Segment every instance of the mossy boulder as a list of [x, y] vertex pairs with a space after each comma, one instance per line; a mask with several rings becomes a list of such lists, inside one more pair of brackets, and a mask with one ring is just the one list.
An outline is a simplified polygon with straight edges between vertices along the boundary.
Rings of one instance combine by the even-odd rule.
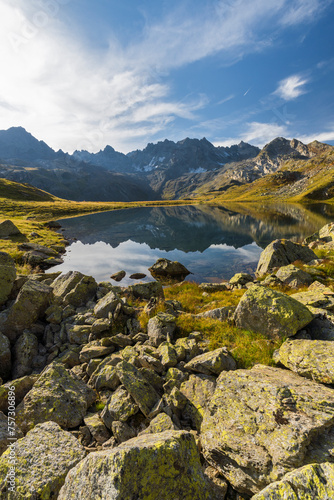
[[242, 297], [235, 311], [234, 318], [236, 325], [241, 328], [264, 334], [269, 337], [285, 336], [289, 337], [294, 335], [305, 326], [312, 321], [313, 316], [306, 306], [293, 298], [287, 295], [260, 285], [253, 285]]
[[68, 432], [64, 431], [55, 422], [47, 422], [38, 425], [23, 438], [18, 440], [15, 445], [15, 492], [9, 491], [6, 477], [9, 471], [10, 463], [9, 459], [10, 453], [9, 448], [0, 458], [0, 497], [7, 500], [33, 500], [38, 499], [47, 500], [57, 498], [59, 492], [69, 471], [86, 457], [85, 450], [78, 440]]
[[177, 355], [177, 354], [172, 344], [168, 342], [161, 343], [158, 349], [158, 352], [160, 356], [160, 361], [165, 370], [169, 369], [168, 368], [176, 366], [178, 362]]
[[6, 220], [0, 223], [0, 238], [6, 238], [12, 236], [17, 236], [22, 234], [15, 224], [10, 220]]
[[0, 332], [0, 377], [7, 381], [10, 376], [11, 372], [12, 361], [11, 356], [11, 354], [10, 343], [8, 338]]
[[99, 300], [94, 309], [94, 313], [97, 318], [100, 319], [104, 318], [108, 318], [109, 314], [112, 314], [115, 310], [118, 304], [121, 303], [119, 296], [113, 291], [108, 292], [104, 297]]
[[140, 433], [141, 435], [146, 434], [152, 434], [164, 432], [170, 430], [177, 430], [177, 428], [173, 422], [170, 416], [163, 412], [159, 414], [150, 422], [150, 424], [145, 430]]
[[140, 283], [128, 286], [128, 291], [136, 298], [144, 299], [149, 300], [153, 297], [155, 297], [163, 299], [164, 297], [163, 288], [161, 283], [157, 282], [151, 282], [147, 283]]
[[[10, 386], [15, 386], [15, 400], [17, 405], [22, 401], [24, 397], [32, 388], [35, 383], [39, 377], [38, 375], [28, 375], [30, 376], [25, 376], [19, 379], [13, 380], [10, 382]], [[8, 394], [9, 390], [8, 386], [8, 382], [6, 385], [0, 385], [0, 411], [7, 411], [8, 407]]]
[[305, 305], [305, 306], [309, 306], [315, 308], [323, 309], [331, 311], [334, 311], [334, 296], [331, 291], [329, 294], [320, 289], [316, 290], [311, 290], [303, 292], [299, 292], [291, 295], [292, 298]]
[[85, 500], [89, 498], [107, 498], [111, 500], [131, 499], [160, 500], [180, 499], [185, 500], [209, 500], [211, 496], [201, 467], [199, 455], [194, 437], [190, 433], [183, 431], [169, 431], [157, 434], [149, 434], [132, 439], [114, 449], [90, 454], [68, 474], [64, 485], [57, 500]]
[[111, 396], [108, 401], [101, 414], [101, 418], [105, 425], [108, 429], [112, 429], [112, 422], [117, 421], [126, 422], [130, 417], [134, 415], [139, 411], [139, 407], [131, 396], [128, 392], [124, 387], [119, 387]]
[[291, 264], [287, 266], [282, 266], [276, 273], [276, 277], [278, 277], [281, 282], [288, 286], [292, 288], [298, 288], [302, 286], [308, 286], [314, 281], [311, 275], [295, 266]]
[[194, 375], [190, 375], [189, 379], [181, 384], [180, 389], [181, 394], [186, 398], [186, 402], [184, 410], [182, 412], [183, 416], [190, 420], [193, 426], [199, 431], [201, 426], [205, 408], [209, 403], [215, 391], [216, 385], [216, 381], [215, 377], [202, 374], [198, 374]]
[[201, 373], [208, 375], [218, 375], [224, 370], [235, 370], [237, 366], [236, 362], [225, 347], [224, 347], [199, 355], [194, 358], [184, 366], [185, 370], [194, 372]]
[[297, 500], [301, 499], [310, 500], [328, 500], [334, 498], [334, 464], [327, 462], [322, 464], [311, 464], [295, 470], [287, 474], [279, 481], [272, 483], [259, 493], [251, 498], [253, 500]]
[[173, 339], [173, 335], [176, 328], [175, 318], [173, 315], [165, 313], [158, 313], [157, 315], [149, 320], [147, 327], [147, 333], [153, 346], [158, 347], [161, 343], [166, 341], [169, 342]]
[[6, 311], [0, 314], [0, 329], [11, 341], [15, 341], [22, 332], [27, 329], [43, 316], [50, 303], [52, 296], [52, 288], [45, 284], [34, 280], [28, 280], [22, 287], [13, 305]]
[[295, 243], [289, 240], [281, 239], [277, 239], [270, 243], [261, 254], [256, 271], [257, 276], [262, 276], [272, 271], [276, 268], [288, 265], [298, 260], [302, 261], [306, 263], [318, 258], [316, 255], [311, 249], [306, 246]]
[[123, 361], [117, 365], [117, 374], [121, 382], [139, 407], [143, 414], [147, 417], [160, 398], [158, 394], [146, 379], [135, 366], [125, 361]]
[[97, 284], [94, 278], [90, 276], [86, 276], [77, 271], [69, 271], [69, 272], [56, 278], [52, 284], [53, 291], [56, 303], [59, 304], [71, 305], [74, 307], [79, 307], [84, 305], [95, 296], [97, 289]]
[[22, 402], [18, 405], [16, 415], [16, 420], [21, 429], [26, 432], [35, 426], [36, 424], [48, 421], [53, 421], [65, 428], [74, 428], [80, 424], [87, 411], [87, 408], [96, 400], [96, 393], [91, 389], [80, 379], [67, 370], [64, 365], [58, 362], [54, 362], [43, 371], [31, 390], [27, 393]]
[[295, 339], [284, 342], [280, 348], [275, 354], [274, 359], [293, 371], [304, 377], [326, 384], [334, 384], [334, 342], [330, 341]]
[[7, 300], [13, 288], [16, 277], [16, 272], [15, 263], [12, 257], [8, 254], [4, 252], [0, 252], [0, 306], [4, 304]]
[[84, 418], [84, 423], [88, 428], [93, 438], [97, 443], [102, 444], [110, 438], [110, 434], [108, 430], [101, 419], [98, 413], [88, 413]]
[[327, 387], [301, 377], [290, 371], [261, 365], [257, 365], [250, 370], [239, 370], [221, 373], [217, 380], [217, 388], [204, 413], [201, 429], [201, 441], [205, 458], [214, 467], [221, 472], [237, 491], [247, 495], [256, 494], [269, 484], [282, 478], [286, 473], [310, 463], [320, 463], [333, 460], [334, 434], [334, 391]]
[[13, 367], [13, 371], [12, 375], [14, 379], [20, 378], [26, 375], [30, 375], [33, 370], [33, 362], [34, 358], [38, 355], [38, 340], [36, 336], [29, 331], [25, 331], [18, 339], [15, 344], [13, 349], [14, 359]]
[[[9, 439], [7, 438], [13, 437], [17, 439], [23, 437], [23, 433], [22, 432], [17, 426], [13, 427], [11, 426], [9, 430], [8, 419], [8, 417], [2, 412], [0, 412], [0, 455], [1, 455], [7, 450], [8, 446], [8, 445], [13, 443], [13, 441], [9, 441]], [[14, 433], [10, 435], [9, 432]], [[10, 422], [13, 423], [13, 421]], [[7, 404], [8, 406], [8, 401]]]

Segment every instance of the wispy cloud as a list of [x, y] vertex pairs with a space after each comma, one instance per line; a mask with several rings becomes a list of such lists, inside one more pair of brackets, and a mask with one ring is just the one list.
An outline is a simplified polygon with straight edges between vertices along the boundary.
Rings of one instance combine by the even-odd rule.
[[[216, 54], [224, 61], [234, 61], [248, 53], [263, 50], [271, 43], [268, 35], [273, 27], [295, 24], [312, 18], [312, 14], [319, 3], [315, 0], [261, 0], [209, 1], [196, 4], [196, 9], [189, 10], [189, 2], [181, 0], [177, 9], [171, 10], [158, 22], [147, 20], [144, 32], [123, 46], [110, 32], [106, 49], [92, 49], [70, 26], [63, 23], [61, 13], [70, 0], [58, 0], [34, 2], [3, 0], [0, 4], [0, 64], [2, 71], [0, 82], [0, 129], [21, 124], [39, 138], [46, 140], [52, 147], [69, 150], [84, 148], [95, 151], [108, 144], [124, 152], [143, 146], [180, 118], [192, 124], [199, 119], [198, 114], [208, 103], [208, 98], [202, 94], [187, 96], [180, 101], [173, 97], [172, 70]], [[280, 91], [284, 99], [293, 99], [302, 93], [306, 80], [296, 76], [281, 82]], [[306, 3], [307, 10], [297, 19], [301, 5]]]
[[216, 146], [231, 146], [232, 144], [236, 144], [242, 141], [256, 145], [262, 147], [269, 142], [275, 138], [279, 136], [285, 137], [289, 135], [289, 131], [285, 125], [279, 125], [275, 123], [268, 123], [253, 122], [247, 123], [243, 132], [239, 136], [227, 138], [221, 141], [214, 142]]
[[332, 0], [297, 0], [287, 5], [286, 11], [281, 20], [281, 24], [289, 26], [303, 23], [313, 21], [318, 17], [323, 14], [323, 12], [332, 2]]
[[286, 101], [292, 100], [307, 92], [304, 87], [308, 82], [309, 80], [298, 75], [293, 75], [281, 81], [280, 81], [277, 89], [274, 93]]
[[333, 142], [334, 140], [334, 123], [329, 126], [327, 130], [318, 132], [312, 134], [306, 135], [302, 135], [300, 136], [300, 140], [306, 144], [307, 144], [316, 140], [320, 142]]

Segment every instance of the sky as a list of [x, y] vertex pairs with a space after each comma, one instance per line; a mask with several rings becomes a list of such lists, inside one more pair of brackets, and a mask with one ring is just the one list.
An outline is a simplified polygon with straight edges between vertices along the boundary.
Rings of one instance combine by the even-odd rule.
[[229, 146], [244, 141], [261, 147], [276, 137], [297, 138], [306, 143], [316, 139], [334, 145], [334, 0], [122, 0], [0, 0], [0, 129], [21, 126], [56, 150], [71, 152], [83, 149], [96, 152], [108, 145], [124, 153], [143, 148], [150, 142], [205, 137], [215, 145]]

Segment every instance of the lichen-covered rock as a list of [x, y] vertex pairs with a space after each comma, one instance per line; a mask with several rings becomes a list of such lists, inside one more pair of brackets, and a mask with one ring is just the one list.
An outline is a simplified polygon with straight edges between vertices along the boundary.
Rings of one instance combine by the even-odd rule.
[[32, 367], [34, 357], [38, 355], [38, 340], [36, 336], [30, 332], [26, 331], [19, 337], [14, 346], [13, 351], [14, 356], [13, 371], [12, 375], [14, 379], [20, 378], [26, 375], [30, 375], [33, 370], [33, 365]]
[[91, 325], [69, 325], [67, 329], [67, 333], [69, 342], [73, 344], [78, 344], [80, 345], [87, 344], [92, 329]]
[[295, 266], [291, 264], [287, 266], [282, 266], [276, 273], [276, 277], [278, 277], [280, 281], [286, 285], [290, 286], [292, 288], [298, 288], [301, 286], [308, 286], [314, 281], [311, 275]]
[[325, 292], [322, 290], [308, 290], [308, 291], [296, 293], [290, 296], [306, 306], [323, 309], [331, 311], [334, 311], [334, 296]]
[[229, 284], [229, 285], [233, 287], [237, 287], [238, 285], [243, 286], [247, 285], [246, 284], [254, 281], [254, 277], [249, 274], [245, 273], [237, 273], [230, 279]]
[[92, 436], [97, 442], [97, 443], [102, 444], [110, 439], [110, 434], [100, 417], [98, 413], [88, 413], [84, 418], [84, 423], [88, 428]]
[[13, 288], [16, 276], [16, 272], [15, 263], [12, 257], [8, 254], [4, 252], [0, 252], [0, 306], [4, 304], [7, 300]]
[[0, 328], [5, 335], [12, 341], [15, 341], [25, 328], [27, 329], [36, 322], [38, 318], [42, 317], [49, 305], [52, 297], [52, 288], [45, 284], [34, 280], [28, 280], [21, 289], [14, 303], [10, 308], [10, 309], [0, 314]]
[[240, 301], [235, 312], [234, 317], [235, 322], [238, 327], [261, 333], [270, 337], [281, 336], [293, 336], [299, 330], [312, 321], [313, 316], [306, 306], [287, 295], [259, 285], [253, 285], [243, 296]]
[[94, 298], [97, 288], [97, 284], [93, 277], [83, 275], [83, 274], [77, 271], [69, 271], [69, 272], [56, 278], [52, 284], [52, 286], [56, 304], [60, 304], [71, 305], [75, 307], [79, 307], [86, 304], [90, 300]]
[[295, 470], [287, 474], [279, 481], [272, 483], [259, 493], [252, 497], [252, 500], [297, 500], [301, 499], [310, 500], [328, 500], [334, 498], [334, 464], [329, 462], [321, 464], [310, 464]]
[[232, 307], [224, 306], [226, 307], [217, 308], [200, 313], [195, 316], [199, 317], [208, 318], [217, 320], [222, 321], [226, 321], [228, 317], [230, 312], [233, 310]]
[[129, 393], [123, 387], [119, 387], [112, 395], [109, 399], [101, 414], [101, 418], [108, 429], [112, 429], [112, 423], [115, 421], [119, 421], [126, 422], [130, 417], [134, 415], [139, 411], [139, 407]]
[[119, 296], [115, 293], [115, 292], [111, 291], [109, 293], [105, 295], [102, 299], [99, 300], [94, 309], [94, 313], [96, 317], [100, 319], [103, 318], [108, 318], [108, 315], [113, 313], [115, 310], [118, 304], [121, 303]]
[[169, 431], [162, 433], [145, 435], [130, 440], [116, 448], [91, 454], [73, 469], [69, 473], [59, 496], [58, 500], [85, 500], [89, 498], [104, 498], [110, 500], [135, 499], [158, 500], [207, 500], [211, 498], [201, 466], [198, 452], [194, 437], [190, 433], [183, 431]]
[[[37, 375], [28, 375], [30, 376], [25, 376], [19, 379], [13, 380], [10, 382], [10, 386], [15, 386], [15, 401], [17, 406], [21, 402], [26, 394], [30, 391], [34, 384], [37, 380], [39, 376]], [[0, 385], [0, 411], [7, 411], [8, 407], [8, 394], [9, 390], [8, 386], [8, 382], [6, 385]]]
[[140, 373], [138, 369], [131, 364], [125, 361], [123, 361], [117, 365], [117, 373], [121, 382], [137, 404], [144, 415], [148, 417], [152, 409], [156, 404], [160, 398], [156, 391], [149, 383], [145, 377]]
[[190, 371], [204, 374], [209, 375], [218, 375], [224, 370], [235, 370], [237, 366], [236, 362], [225, 347], [223, 347], [200, 355], [194, 358], [184, 366], [184, 369]]
[[275, 354], [274, 360], [281, 363], [286, 367], [304, 377], [326, 384], [334, 384], [334, 342], [330, 341], [293, 339], [285, 341], [280, 348]]
[[298, 260], [308, 263], [307, 262], [317, 259], [316, 254], [308, 247], [293, 242], [289, 240], [277, 239], [269, 244], [261, 254], [256, 271], [257, 276], [262, 276], [278, 267], [286, 266]]
[[176, 366], [178, 362], [177, 355], [177, 354], [172, 344], [168, 342], [165, 342], [159, 345], [158, 351], [160, 356], [160, 361], [165, 370], [169, 369], [168, 368]]
[[147, 329], [147, 333], [152, 343], [157, 348], [161, 343], [166, 341], [169, 342], [173, 339], [173, 334], [176, 328], [175, 317], [172, 315], [165, 313], [158, 313], [155, 317], [151, 318], [148, 322]]
[[45, 500], [56, 498], [64, 482], [68, 471], [85, 458], [86, 454], [85, 450], [78, 440], [68, 432], [64, 431], [54, 422], [48, 422], [38, 425], [23, 438], [17, 441], [15, 445], [15, 491], [13, 492], [8, 489], [9, 484], [5, 481], [10, 465], [10, 450], [6, 451], [0, 458], [0, 497], [8, 500], [34, 500], [38, 498]]
[[332, 222], [331, 222], [322, 227], [320, 230], [305, 238], [304, 243], [307, 244], [320, 239], [327, 241], [333, 241], [334, 239], [334, 223]]
[[115, 346], [111, 344], [111, 345], [107, 346], [101, 345], [101, 341], [93, 341], [83, 347], [80, 352], [80, 362], [87, 362], [91, 359], [98, 358], [102, 358], [115, 351]]
[[[8, 420], [8, 416], [5, 416], [4, 413], [0, 412], [0, 456], [7, 450], [8, 445], [13, 443], [13, 440], [7, 439], [12, 437], [18, 439], [24, 436], [23, 435], [22, 431], [16, 426], [9, 425]], [[10, 424], [15, 423], [11, 419]], [[8, 408], [8, 401], [7, 406]]]
[[180, 389], [181, 394], [185, 397], [187, 401], [183, 413], [183, 417], [189, 418], [194, 427], [199, 431], [201, 426], [205, 408], [211, 400], [215, 391], [216, 385], [216, 380], [214, 377], [202, 374], [190, 375], [189, 379], [181, 384]]
[[16, 420], [21, 429], [25, 432], [29, 430], [37, 424], [48, 421], [53, 421], [66, 428], [74, 428], [80, 424], [87, 411], [87, 408], [96, 400], [96, 393], [91, 389], [80, 379], [67, 370], [60, 362], [54, 362], [46, 368], [32, 388], [17, 407]]
[[112, 424], [112, 431], [114, 436], [116, 440], [119, 444], [129, 440], [130, 439], [134, 438], [136, 436], [136, 432], [134, 430], [130, 425], [125, 422], [118, 421], [114, 421]]
[[200, 349], [198, 344], [195, 339], [183, 338], [181, 338], [176, 340], [175, 345], [175, 349], [178, 355], [178, 361], [184, 361], [188, 362], [196, 356], [200, 354]]
[[149, 300], [153, 297], [155, 297], [163, 299], [164, 297], [163, 288], [161, 283], [157, 282], [151, 282], [147, 283], [141, 283], [128, 286], [128, 290], [134, 297]]
[[143, 431], [140, 433], [141, 435], [146, 434], [152, 434], [164, 432], [170, 430], [177, 430], [177, 428], [170, 417], [165, 413], [160, 413], [151, 421], [149, 426]]
[[333, 460], [334, 434], [334, 390], [303, 378], [287, 370], [258, 365], [249, 370], [239, 370], [221, 373], [217, 380], [217, 388], [205, 411], [201, 428], [201, 439], [204, 455], [208, 462], [223, 474], [235, 489], [241, 493], [249, 495], [257, 493], [270, 483], [281, 479], [286, 473], [309, 463], [320, 463]]
[[115, 390], [120, 384], [120, 381], [115, 366], [110, 365], [101, 363], [96, 369], [91, 376], [88, 382], [88, 385], [95, 388], [98, 391], [105, 389]]
[[6, 380], [10, 377], [12, 363], [11, 362], [11, 352], [9, 339], [4, 335], [0, 332], [0, 377], [1, 377]]

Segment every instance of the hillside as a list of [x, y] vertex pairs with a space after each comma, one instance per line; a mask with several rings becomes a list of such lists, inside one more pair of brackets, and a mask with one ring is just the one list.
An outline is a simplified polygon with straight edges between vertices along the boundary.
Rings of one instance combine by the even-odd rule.
[[0, 198], [4, 198], [12, 200], [20, 201], [56, 201], [60, 201], [59, 199], [51, 194], [29, 185], [15, 182], [6, 179], [0, 178]]

